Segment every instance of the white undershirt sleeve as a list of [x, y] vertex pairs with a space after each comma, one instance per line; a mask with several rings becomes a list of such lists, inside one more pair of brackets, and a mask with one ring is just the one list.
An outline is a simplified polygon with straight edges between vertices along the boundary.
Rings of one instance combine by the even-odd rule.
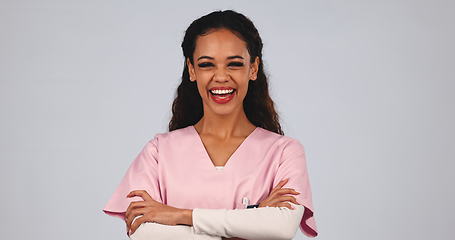
[[295, 235], [299, 227], [301, 219], [305, 210], [304, 206], [289, 202], [291, 206], [295, 208], [294, 211], [285, 207], [268, 207], [245, 209], [235, 209], [231, 210], [223, 209], [201, 209], [197, 208], [193, 209], [193, 226], [196, 233], [202, 233], [229, 238], [232, 237], [238, 237], [251, 240], [277, 240], [281, 239], [286, 240], [292, 239]]

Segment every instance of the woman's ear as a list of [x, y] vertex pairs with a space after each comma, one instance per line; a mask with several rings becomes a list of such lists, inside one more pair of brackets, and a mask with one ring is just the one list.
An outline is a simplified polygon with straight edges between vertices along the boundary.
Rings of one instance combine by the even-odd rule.
[[259, 61], [260, 61], [258, 56], [256, 56], [255, 61], [251, 64], [250, 69], [250, 78], [251, 80], [255, 80], [257, 79], [257, 75], [259, 66]]
[[187, 58], [187, 64], [190, 77], [190, 81], [194, 81], [196, 80], [194, 67], [193, 64], [192, 65], [189, 59], [190, 58]]

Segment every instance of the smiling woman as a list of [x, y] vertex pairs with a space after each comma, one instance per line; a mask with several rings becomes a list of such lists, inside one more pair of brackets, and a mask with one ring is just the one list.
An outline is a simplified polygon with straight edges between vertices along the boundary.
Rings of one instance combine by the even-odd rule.
[[145, 146], [130, 166], [116, 190], [103, 209], [106, 214], [124, 219], [131, 238], [139, 240], [152, 239], [218, 239], [222, 238], [265, 239], [292, 239], [298, 228], [309, 237], [317, 236], [311, 190], [307, 169], [304, 147], [298, 140], [284, 135], [272, 100], [269, 95], [267, 79], [262, 65], [262, 41], [256, 28], [248, 18], [232, 10], [213, 12], [194, 21], [186, 31], [182, 46], [185, 59], [182, 81], [177, 89], [177, 94], [172, 106], [172, 118], [169, 123], [169, 132], [157, 133]]
[[[250, 57], [245, 42], [231, 31], [225, 28], [213, 29], [209, 31], [204, 35], [198, 37], [196, 41], [196, 47], [193, 55], [197, 60], [195, 67], [189, 57], [186, 62], [189, 67], [190, 79], [193, 82], [197, 80], [198, 91], [201, 96], [207, 96], [207, 110], [217, 111], [217, 114], [230, 113], [235, 108], [241, 105], [246, 95], [249, 81], [253, 81], [257, 78], [257, 74], [259, 62], [259, 57], [255, 57], [254, 61], [250, 62]], [[221, 107], [217, 104], [226, 104]], [[209, 98], [214, 101], [208, 101]], [[232, 100], [234, 102], [227, 104]]]

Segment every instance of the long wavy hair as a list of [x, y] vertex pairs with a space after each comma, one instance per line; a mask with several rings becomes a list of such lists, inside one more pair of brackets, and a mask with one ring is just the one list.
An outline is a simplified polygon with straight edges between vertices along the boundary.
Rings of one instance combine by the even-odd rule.
[[232, 10], [222, 10], [212, 12], [193, 21], [185, 32], [184, 38], [181, 45], [184, 57], [184, 67], [180, 84], [177, 89], [175, 98], [172, 105], [172, 117], [169, 123], [169, 131], [175, 130], [196, 124], [203, 116], [203, 105], [201, 97], [198, 91], [196, 82], [191, 82], [189, 78], [189, 72], [186, 60], [188, 58], [193, 65], [193, 55], [195, 48], [196, 39], [199, 35], [203, 35], [212, 30], [224, 28], [229, 30], [246, 42], [248, 51], [250, 56], [250, 62], [253, 63], [256, 57], [259, 57], [259, 66], [256, 81], [250, 80], [248, 84], [248, 90], [243, 102], [244, 111], [250, 122], [257, 126], [279, 134], [284, 135], [279, 122], [279, 117], [274, 107], [274, 103], [269, 94], [268, 81], [264, 71], [262, 56], [263, 43], [258, 31], [250, 19], [242, 14]]

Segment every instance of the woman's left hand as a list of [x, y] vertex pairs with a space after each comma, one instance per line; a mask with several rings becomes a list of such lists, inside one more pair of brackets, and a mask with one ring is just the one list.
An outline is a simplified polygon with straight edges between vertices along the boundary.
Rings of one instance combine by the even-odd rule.
[[[128, 236], [134, 233], [141, 224], [145, 222], [154, 222], [167, 225], [178, 225], [181, 218], [182, 209], [172, 207], [161, 203], [156, 201], [144, 190], [136, 190], [131, 192], [126, 196], [129, 197], [139, 196], [145, 201], [134, 201], [130, 203], [125, 214], [125, 220], [127, 227]], [[135, 220], [134, 220], [138, 215], [143, 215]]]

